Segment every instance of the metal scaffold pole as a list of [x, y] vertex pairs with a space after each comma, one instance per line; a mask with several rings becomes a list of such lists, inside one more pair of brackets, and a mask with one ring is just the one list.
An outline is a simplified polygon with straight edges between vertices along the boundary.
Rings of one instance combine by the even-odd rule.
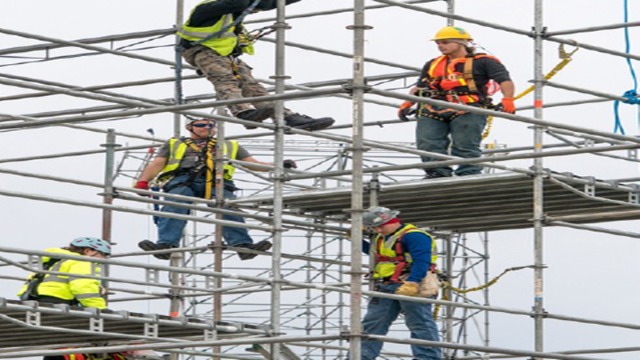
[[[281, 271], [282, 263], [283, 219], [283, 186], [284, 170], [283, 166], [284, 158], [284, 115], [285, 109], [283, 100], [275, 101], [275, 117], [276, 129], [274, 135], [275, 148], [273, 177], [274, 176], [273, 192], [275, 200], [273, 206], [274, 215], [273, 232], [272, 276], [271, 291], [271, 324], [274, 336], [281, 336], [281, 315], [282, 275]], [[285, 41], [286, 31], [289, 27], [286, 21], [285, 0], [278, 0], [277, 19], [274, 25], [276, 32], [276, 55], [275, 74], [274, 78], [275, 82], [276, 94], [283, 94], [285, 90], [285, 80], [288, 78], [285, 73]], [[272, 360], [280, 359], [281, 343], [272, 343], [270, 352]]]
[[362, 220], [363, 204], [363, 164], [364, 150], [363, 146], [364, 94], [365, 90], [364, 69], [365, 30], [370, 29], [365, 23], [365, 17], [364, 0], [354, 0], [354, 25], [348, 26], [354, 33], [353, 75], [352, 92], [353, 119], [352, 136], [353, 140], [352, 147], [353, 158], [352, 163], [353, 171], [352, 175], [353, 179], [351, 197], [351, 224], [352, 228], [351, 237], [351, 284], [350, 303], [350, 359], [361, 360], [362, 327], [361, 322], [362, 282], [362, 232], [363, 224]]
[[[534, 304], [533, 308], [535, 329], [534, 342], [534, 350], [541, 353], [544, 348], [544, 342], [543, 321], [544, 317], [543, 268], [543, 238], [544, 210], [543, 205], [544, 197], [543, 158], [539, 157], [534, 159], [533, 200], [534, 254]], [[543, 70], [543, 38], [544, 34], [543, 19], [543, 0], [535, 0], [534, 51], [534, 74], [535, 78], [534, 99], [534, 117], [541, 120], [543, 116], [542, 104], [543, 100], [543, 85], [542, 81], [544, 77]], [[540, 126], [534, 126], [534, 153], [542, 152], [544, 128]]]
[[[182, 104], [182, 75], [181, 71], [182, 61], [181, 52], [177, 47], [180, 41], [180, 36], [176, 35], [175, 38], [175, 43], [176, 47], [174, 48], [175, 56], [175, 84], [174, 90], [175, 104]], [[177, 0], [176, 7], [176, 28], [180, 28], [184, 21], [184, 0]], [[174, 118], [173, 129], [173, 137], [180, 137], [181, 121], [181, 115], [178, 113], [174, 113], [173, 120]]]
[[[106, 139], [106, 143], [101, 146], [106, 147], [105, 155], [104, 196], [103, 203], [107, 205], [113, 204], [114, 180], [115, 158], [115, 148], [120, 146], [114, 142], [116, 141], [115, 129], [108, 129]], [[105, 207], [102, 211], [102, 238], [109, 243], [112, 244], [112, 226], [113, 210]], [[104, 267], [105, 274], [108, 278], [110, 270], [109, 267], [106, 263]], [[108, 291], [105, 291], [105, 299], [108, 303]], [[104, 282], [103, 286], [108, 289], [108, 282]]]

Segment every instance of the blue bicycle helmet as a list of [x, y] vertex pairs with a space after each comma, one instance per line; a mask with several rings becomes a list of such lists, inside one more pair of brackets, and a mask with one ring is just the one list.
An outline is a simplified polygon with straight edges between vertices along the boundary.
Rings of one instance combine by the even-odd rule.
[[85, 248], [90, 248], [101, 252], [107, 255], [111, 255], [111, 247], [109, 243], [104, 240], [98, 238], [90, 237], [81, 237], [74, 240], [69, 244], [76, 247]]

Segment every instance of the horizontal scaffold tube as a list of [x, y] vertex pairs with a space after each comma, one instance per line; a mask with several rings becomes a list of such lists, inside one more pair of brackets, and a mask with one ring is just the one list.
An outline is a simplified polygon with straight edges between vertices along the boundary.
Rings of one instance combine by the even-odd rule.
[[[270, 284], [272, 279], [258, 277], [239, 274], [234, 274], [166, 266], [151, 264], [146, 264], [109, 259], [92, 258], [92, 262], [101, 263], [107, 263], [113, 265], [162, 271], [171, 271], [178, 273], [239, 280]], [[483, 310], [530, 317], [533, 313], [529, 311], [464, 303], [459, 303], [448, 301], [406, 296], [372, 291], [363, 291], [362, 294], [366, 296], [423, 303], [434, 304], [471, 309]], [[640, 330], [640, 324], [614, 322], [595, 319], [578, 318], [561, 315], [549, 314], [546, 317], [561, 319], [583, 323], [594, 324], [637, 330]], [[348, 288], [344, 288], [298, 282], [282, 279], [280, 282], [284, 285], [294, 286], [303, 289], [311, 289], [349, 294], [352, 291]], [[40, 256], [49, 256], [50, 252], [31, 250], [27, 250], [0, 246], [0, 252]], [[58, 254], [55, 256], [66, 259], [86, 260], [86, 257], [74, 255]]]

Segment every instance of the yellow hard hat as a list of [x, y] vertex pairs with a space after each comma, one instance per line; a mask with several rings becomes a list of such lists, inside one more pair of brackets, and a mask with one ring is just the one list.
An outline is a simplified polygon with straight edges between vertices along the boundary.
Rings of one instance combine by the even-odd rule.
[[432, 41], [448, 39], [453, 39], [472, 40], [471, 36], [467, 31], [461, 28], [448, 26], [443, 28], [438, 31]]

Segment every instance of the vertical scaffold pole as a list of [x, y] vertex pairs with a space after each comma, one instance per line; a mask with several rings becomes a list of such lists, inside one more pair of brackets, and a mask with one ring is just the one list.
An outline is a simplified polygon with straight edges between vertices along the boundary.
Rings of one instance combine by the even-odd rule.
[[[182, 97], [181, 70], [182, 59], [181, 55], [177, 49], [175, 49], [175, 61], [177, 69], [176, 70], [176, 75], [174, 93], [175, 99], [175, 103], [179, 105], [182, 101]], [[184, 0], [177, 0], [176, 13], [176, 29], [183, 25], [184, 19]], [[173, 132], [174, 137], [179, 137], [181, 129], [181, 115], [178, 113], [174, 113], [174, 117]], [[177, 46], [179, 43], [181, 38], [177, 35], [175, 37], [175, 45]]]
[[351, 198], [351, 253], [352, 257], [350, 274], [351, 278], [350, 309], [350, 360], [361, 360], [361, 355], [362, 330], [361, 323], [362, 279], [362, 230], [363, 224], [362, 220], [363, 202], [363, 155], [364, 151], [363, 144], [364, 94], [365, 90], [364, 67], [364, 31], [369, 28], [365, 24], [365, 11], [364, 0], [354, 0], [354, 25], [348, 27], [354, 31], [353, 79], [352, 88], [353, 120], [352, 135], [353, 141], [352, 145], [353, 159], [353, 178]]
[[[224, 202], [224, 157], [225, 131], [224, 122], [216, 122], [216, 143], [215, 166], [215, 175], [214, 180], [215, 184], [215, 197], [217, 200], [217, 208], [222, 209]], [[223, 233], [222, 225], [217, 224], [215, 227], [214, 249], [213, 253], [214, 267], [215, 272], [223, 272], [222, 232]], [[221, 292], [217, 292], [213, 295], [214, 315], [214, 321], [222, 321], [222, 313], [223, 301]], [[214, 288], [218, 289], [222, 287], [222, 278], [215, 278], [214, 283]], [[213, 346], [211, 352], [215, 354], [221, 352], [220, 347]], [[218, 212], [215, 219], [222, 220], [222, 215]], [[218, 108], [217, 111], [226, 114], [224, 108]], [[217, 331], [213, 334], [217, 339]]]
[[[454, 258], [453, 233], [447, 233], [443, 239], [443, 243], [445, 246], [445, 271], [448, 279], [453, 283], [453, 262]], [[445, 306], [446, 314], [444, 321], [444, 325], [445, 331], [444, 335], [446, 342], [453, 342], [453, 331], [454, 307], [450, 305]], [[446, 296], [449, 301], [454, 301], [453, 294], [450, 287], [444, 289]], [[445, 359], [452, 359], [453, 349], [445, 349]]]
[[[280, 314], [281, 302], [281, 283], [282, 279], [281, 268], [282, 243], [283, 189], [283, 181], [284, 171], [283, 167], [284, 155], [284, 104], [283, 100], [278, 100], [275, 105], [276, 123], [274, 165], [274, 196], [272, 270], [271, 299], [271, 323], [273, 332], [276, 337], [281, 334], [280, 326], [281, 318]], [[275, 76], [271, 77], [275, 80], [276, 94], [283, 94], [285, 90], [285, 81], [287, 77], [285, 73], [285, 37], [286, 31], [289, 27], [286, 22], [285, 13], [286, 0], [278, 0], [276, 28], [276, 53]], [[271, 347], [271, 359], [276, 360], [280, 358], [281, 346], [275, 342]]]
[[[448, 13], [453, 14], [455, 13], [455, 0], [447, 0], [447, 9]], [[447, 26], [454, 26], [454, 24], [455, 20], [452, 18], [448, 18], [447, 21]]]
[[[535, 174], [533, 187], [534, 213], [533, 219], [534, 223], [534, 254], [535, 259], [534, 284], [534, 295], [535, 351], [541, 352], [544, 350], [543, 343], [543, 320], [544, 316], [543, 291], [543, 202], [543, 160], [541, 156], [534, 160], [534, 170]], [[543, 20], [543, 0], [535, 0], [535, 21], [534, 30], [535, 34], [534, 49], [534, 74], [535, 78], [534, 99], [534, 117], [537, 119], [543, 119], [543, 82], [543, 37], [544, 33]], [[541, 153], [543, 149], [543, 128], [539, 126], [534, 126], [534, 153]]]
[[[490, 281], [489, 262], [489, 236], [488, 232], [483, 232], [481, 238], [482, 236], [483, 251], [484, 271], [484, 285]], [[483, 343], [486, 347], [490, 346], [490, 313], [487, 309], [484, 312], [484, 328], [485, 334]], [[490, 306], [489, 288], [483, 289], [484, 305], [486, 306]]]
[[[106, 147], [105, 158], [104, 192], [103, 203], [109, 205], [113, 204], [113, 186], [115, 163], [115, 148], [120, 146], [114, 142], [116, 141], [115, 129], [108, 129], [106, 139], [106, 143], [101, 146]], [[104, 209], [102, 213], [102, 231], [101, 235], [104, 240], [111, 244], [112, 242], [112, 210], [108, 209]], [[109, 268], [108, 264], [104, 264], [104, 277], [109, 277]], [[108, 289], [108, 282], [106, 281], [101, 282], [106, 289]], [[105, 300], [108, 300], [108, 290], [105, 295]]]

